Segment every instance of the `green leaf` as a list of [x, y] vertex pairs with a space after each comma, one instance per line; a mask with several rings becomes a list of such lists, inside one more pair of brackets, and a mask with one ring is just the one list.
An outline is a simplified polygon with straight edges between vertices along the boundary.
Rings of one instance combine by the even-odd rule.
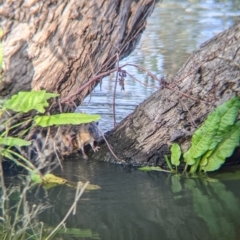
[[202, 167], [204, 166], [207, 165], [208, 161], [208, 157], [211, 155], [214, 150], [213, 149], [208, 151], [203, 155], [202, 159], [201, 157], [200, 166]]
[[228, 127], [233, 125], [237, 118], [240, 107], [240, 98], [237, 96], [236, 96], [226, 102], [218, 107], [217, 108], [216, 110], [218, 111], [221, 118], [219, 126], [219, 132], [221, 133], [225, 132]]
[[234, 125], [233, 125], [229, 131], [224, 137], [223, 141], [217, 145], [217, 147], [208, 158], [207, 164], [202, 167], [202, 170], [207, 171], [212, 171], [216, 170], [224, 163], [226, 158], [232, 155], [233, 152], [236, 147], [239, 146], [240, 136], [240, 121], [239, 121]]
[[47, 105], [49, 105], [47, 101], [50, 98], [57, 97], [58, 95], [59, 94], [48, 93], [47, 94], [45, 90], [40, 90], [42, 91], [21, 92], [17, 94], [12, 96], [9, 100], [5, 101], [4, 105], [3, 106], [3, 110], [10, 109], [16, 112], [23, 112], [25, 113], [29, 111], [34, 109], [41, 113], [42, 113], [46, 112], [44, 108], [49, 106]]
[[170, 171], [162, 169], [161, 167], [147, 166], [143, 166], [145, 167], [139, 167], [138, 169], [142, 171], [159, 171], [166, 172], [170, 172]]
[[[215, 109], [208, 117], [203, 124], [194, 134], [192, 138], [191, 146], [188, 150], [184, 155], [184, 160], [189, 165], [195, 165], [191, 168], [191, 172], [196, 171], [199, 166], [199, 162], [202, 169], [210, 164], [213, 165], [209, 161], [209, 157], [218, 145], [218, 144], [226, 141], [226, 135], [228, 135], [230, 130], [236, 119], [237, 118], [240, 106], [240, 98], [236, 96], [226, 102]], [[223, 163], [215, 164], [217, 164], [209, 169], [217, 168]], [[231, 154], [233, 150], [230, 150]]]
[[33, 171], [32, 173], [31, 171], [31, 178], [32, 182], [40, 184], [42, 183], [42, 179], [40, 175], [37, 173]]
[[210, 146], [209, 149], [214, 149], [217, 145], [218, 143], [222, 141], [225, 133], [229, 131], [229, 128], [233, 125], [237, 118], [240, 106], [240, 98], [237, 96], [236, 96], [217, 107], [215, 111], [217, 111], [220, 117], [220, 120], [218, 128], [216, 133], [214, 137], [214, 140]]
[[4, 138], [0, 137], [0, 144], [10, 146], [19, 146], [17, 147], [25, 146], [29, 146], [31, 143], [30, 142], [19, 138], [11, 137], [6, 137]]
[[99, 120], [101, 116], [97, 115], [93, 115], [77, 113], [61, 113], [63, 114], [59, 114], [48, 116], [35, 116], [34, 119], [35, 123], [40, 126], [42, 127], [46, 127], [54, 125], [58, 125], [71, 124], [76, 125], [84, 123], [87, 123]]
[[193, 165], [198, 158], [202, 156], [205, 152], [209, 150], [209, 148], [216, 140], [214, 137], [217, 131], [220, 120], [219, 112], [215, 111], [208, 116], [208, 117], [200, 128], [196, 130], [192, 138], [191, 145], [191, 146], [188, 150], [184, 155], [184, 159], [187, 164], [189, 165]]
[[181, 150], [180, 146], [176, 143], [174, 143], [171, 148], [171, 163], [176, 166], [179, 166], [180, 162]]

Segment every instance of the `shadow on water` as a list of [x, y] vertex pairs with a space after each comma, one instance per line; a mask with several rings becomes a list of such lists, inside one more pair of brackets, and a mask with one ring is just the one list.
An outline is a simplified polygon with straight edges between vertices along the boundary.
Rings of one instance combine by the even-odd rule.
[[[88, 180], [93, 184], [99, 185], [102, 189], [93, 191], [88, 191], [84, 193], [77, 206], [77, 211], [75, 216], [70, 216], [66, 222], [66, 226], [70, 231], [62, 235], [63, 239], [102, 239], [106, 240], [117, 239], [202, 239], [222, 239], [237, 240], [239, 235], [240, 202], [239, 183], [239, 179], [228, 182], [222, 182], [215, 178], [189, 178], [158, 172], [142, 172], [134, 168], [128, 168], [117, 165], [90, 161], [85, 161], [78, 159], [67, 160], [63, 165], [64, 173], [60, 169], [55, 171], [56, 175], [67, 178], [69, 181]], [[65, 186], [61, 186], [46, 190], [42, 188], [33, 189], [28, 198], [29, 205], [37, 205], [41, 203], [47, 204], [51, 206], [42, 213], [39, 218], [48, 228], [54, 228], [63, 218], [74, 201], [75, 195], [75, 189]], [[90, 233], [89, 237], [80, 238], [79, 234], [76, 232], [80, 231], [91, 231], [94, 237]]]

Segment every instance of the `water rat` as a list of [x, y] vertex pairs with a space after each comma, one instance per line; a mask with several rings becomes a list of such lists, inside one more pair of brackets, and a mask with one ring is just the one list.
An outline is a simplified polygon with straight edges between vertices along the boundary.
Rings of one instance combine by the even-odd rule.
[[97, 139], [98, 141], [99, 135], [98, 129], [97, 127], [98, 123], [92, 122], [93, 123], [81, 124], [79, 127], [75, 142], [78, 149], [78, 150], [81, 149], [83, 156], [86, 160], [88, 158], [84, 150], [84, 146], [90, 144], [94, 152], [98, 151], [99, 147], [97, 145], [95, 148], [94, 143]]

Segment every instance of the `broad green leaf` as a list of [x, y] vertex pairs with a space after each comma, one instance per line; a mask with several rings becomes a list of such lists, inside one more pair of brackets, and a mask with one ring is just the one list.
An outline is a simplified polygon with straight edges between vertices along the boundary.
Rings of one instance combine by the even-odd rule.
[[206, 165], [208, 162], [208, 157], [212, 154], [213, 150], [214, 149], [207, 151], [203, 156], [201, 159], [200, 164], [201, 167]]
[[220, 117], [220, 120], [218, 128], [216, 133], [214, 137], [214, 140], [210, 146], [209, 149], [215, 149], [215, 148], [219, 142], [221, 142], [223, 139], [224, 134], [229, 131], [229, 128], [233, 125], [237, 118], [240, 107], [240, 98], [237, 96], [236, 96], [221, 105], [217, 107], [215, 111], [217, 111]]
[[19, 138], [11, 137], [3, 137], [5, 138], [0, 137], [0, 144], [10, 146], [19, 146], [17, 147], [25, 146], [29, 146], [31, 143], [30, 142]]
[[93, 115], [77, 113], [61, 113], [63, 114], [59, 114], [48, 116], [35, 116], [34, 119], [35, 123], [40, 126], [42, 127], [46, 127], [54, 125], [61, 125], [70, 124], [77, 125], [79, 124], [92, 122], [100, 119], [100, 116], [98, 115]]
[[197, 171], [200, 161], [200, 157], [196, 159], [195, 158], [195, 163], [192, 165], [190, 169], [190, 173], [195, 173]]
[[239, 121], [234, 125], [233, 125], [229, 131], [224, 137], [223, 141], [217, 145], [217, 147], [213, 152], [208, 158], [208, 162], [204, 167], [203, 165], [202, 170], [207, 171], [212, 171], [216, 170], [224, 163], [226, 158], [232, 155], [233, 152], [236, 147], [239, 146], [240, 134], [240, 121]]
[[240, 107], [240, 98], [237, 96], [236, 96], [226, 102], [218, 107], [217, 108], [216, 110], [218, 111], [221, 118], [219, 125], [219, 132], [221, 133], [225, 132], [228, 127], [233, 125], [238, 115]]
[[16, 112], [23, 112], [25, 113], [29, 111], [34, 109], [41, 113], [42, 113], [46, 112], [44, 108], [48, 107], [48, 102], [46, 101], [50, 98], [59, 96], [57, 95], [59, 94], [48, 93], [47, 94], [45, 90], [40, 90], [42, 91], [21, 92], [17, 94], [12, 96], [9, 100], [5, 101], [4, 105], [3, 106], [3, 110], [10, 109]]
[[181, 150], [180, 146], [176, 143], [172, 143], [174, 144], [171, 147], [171, 163], [176, 166], [179, 166], [180, 162]]
[[213, 111], [208, 117], [200, 128], [196, 130], [192, 138], [191, 145], [191, 146], [188, 150], [184, 155], [184, 159], [187, 164], [189, 165], [193, 165], [197, 159], [207, 152], [209, 148], [216, 140], [214, 137], [217, 131], [219, 125], [220, 119], [219, 113], [217, 111]]

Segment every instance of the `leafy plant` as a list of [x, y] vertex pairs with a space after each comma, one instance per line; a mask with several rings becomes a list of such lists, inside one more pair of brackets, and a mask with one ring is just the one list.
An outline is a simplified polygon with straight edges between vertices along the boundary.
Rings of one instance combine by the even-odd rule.
[[[231, 156], [236, 147], [239, 146], [240, 138], [240, 120], [237, 120], [240, 108], [240, 98], [236, 96], [216, 108], [207, 118], [200, 128], [196, 130], [192, 137], [191, 146], [183, 155], [184, 160], [186, 163], [185, 168], [185, 172], [190, 165], [190, 173], [195, 173], [196, 171], [200, 171], [206, 172], [213, 171], [219, 169], [221, 165], [225, 162], [227, 157]], [[171, 171], [171, 172], [175, 172], [171, 165], [179, 166], [180, 162], [181, 153], [181, 149], [178, 144], [174, 143], [171, 148], [171, 163], [166, 155], [165, 158], [167, 164]], [[149, 167], [148, 171], [156, 169], [150, 168]], [[140, 170], [146, 170], [145, 168]]]
[[[86, 123], [98, 120], [101, 117], [98, 115], [91, 115], [79, 113], [65, 113], [53, 115], [41, 115], [49, 105], [48, 99], [56, 97], [60, 95], [52, 93], [48, 93], [44, 90], [39, 91], [20, 92], [2, 103], [2, 108], [1, 110], [2, 114], [10, 110], [11, 110], [17, 113], [12, 118], [8, 118], [3, 124], [6, 130], [0, 134], [0, 145], [6, 146], [4, 148], [0, 148], [0, 156], [3, 156], [11, 160], [21, 167], [23, 167], [31, 173], [33, 172], [36, 174], [37, 171], [33, 164], [27, 159], [11, 149], [11, 147], [19, 147], [28, 146], [32, 143], [23, 139], [16, 137], [8, 136], [10, 130], [18, 127], [21, 123], [16, 124], [11, 126], [11, 122], [17, 114], [22, 113], [26, 113], [33, 110], [38, 111], [35, 113], [35, 117], [30, 117], [23, 122], [32, 122], [32, 127], [37, 126], [43, 127], [47, 127], [55, 125], [57, 126], [65, 124], [77, 124]], [[40, 173], [38, 173], [41, 183], [44, 181]]]
[[211, 113], [200, 128], [196, 130], [192, 138], [191, 146], [185, 154], [184, 152], [184, 160], [187, 164], [185, 166], [192, 165], [190, 172], [195, 172], [198, 170], [207, 172], [208, 171], [212, 171], [218, 169], [224, 162], [227, 157], [231, 156], [235, 148], [239, 145], [240, 133], [240, 126], [239, 121], [235, 122], [240, 108], [240, 99], [236, 96], [218, 107]]
[[60, 113], [62, 114], [58, 114], [49, 116], [40, 116], [38, 115], [34, 117], [34, 121], [36, 125], [43, 127], [46, 127], [56, 125], [74, 124], [79, 125], [77, 124], [88, 123], [94, 121], [96, 121], [100, 119], [100, 116], [98, 115], [92, 115], [80, 113]]
[[174, 143], [171, 147], [171, 163], [177, 167], [178, 165], [179, 167], [181, 154], [181, 149], [179, 145], [176, 143]]

